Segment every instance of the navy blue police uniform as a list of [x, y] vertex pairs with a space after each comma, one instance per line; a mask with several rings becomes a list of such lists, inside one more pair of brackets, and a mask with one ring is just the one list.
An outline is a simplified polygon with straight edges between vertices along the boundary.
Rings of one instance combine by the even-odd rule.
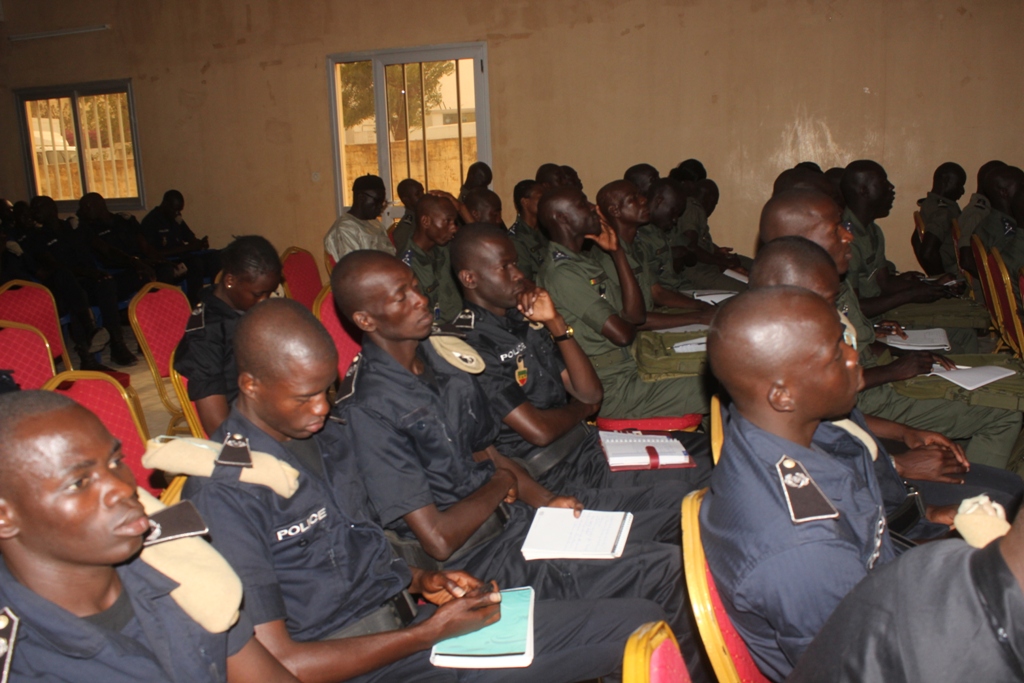
[[210, 633], [186, 614], [170, 595], [179, 584], [138, 558], [117, 568], [123, 594], [110, 609], [92, 617], [79, 618], [18, 583], [0, 558], [0, 638], [6, 646], [0, 658], [0, 679], [4, 678], [6, 657], [11, 680], [79, 681], [93, 683], [118, 683], [192, 681], [199, 683], [221, 683], [226, 680], [226, 659], [240, 651], [253, 635], [252, 623], [243, 611], [238, 622], [226, 632]]
[[[361, 635], [403, 627], [430, 617], [434, 610], [429, 604], [415, 608], [406, 590], [412, 578], [408, 565], [394, 554], [381, 528], [372, 520], [365, 491], [342, 428], [332, 422], [311, 439], [278, 443], [234, 409], [215, 436], [218, 441], [230, 432], [245, 436], [252, 450], [265, 452], [299, 471], [298, 488], [290, 498], [281, 497], [268, 488], [239, 482], [239, 467], [218, 465], [210, 478], [189, 477], [182, 495], [196, 504], [209, 526], [214, 547], [227, 559], [243, 582], [246, 610], [255, 625], [283, 619], [292, 639], [302, 642]], [[487, 671], [439, 669], [429, 663], [429, 652], [420, 652], [352, 680], [437, 682], [472, 681], [569, 681], [608, 674], [617, 667], [621, 649], [633, 628], [663, 612], [648, 601], [618, 601], [614, 603], [540, 602], [535, 606], [536, 650], [533, 666], [524, 669]], [[379, 625], [382, 611], [394, 616], [385, 628], [365, 626], [369, 622]], [[625, 619], [603, 617], [598, 608], [615, 613], [622, 609]]]
[[[352, 390], [337, 403], [336, 414], [351, 431], [352, 448], [378, 520], [403, 543], [413, 546], [409, 556], [426, 556], [403, 516], [432, 504], [442, 511], [474, 493], [492, 477], [496, 468], [491, 460], [475, 461], [472, 454], [493, 445], [499, 427], [490, 414], [488, 399], [475, 378], [442, 358], [428, 341], [420, 344], [417, 351], [425, 367], [420, 377], [410, 372], [369, 339], [349, 374]], [[681, 577], [681, 557], [677, 546], [644, 540], [645, 531], [635, 523], [621, 559], [609, 561], [525, 561], [520, 550], [533, 518], [533, 509], [520, 500], [510, 505], [502, 502], [462, 547], [443, 563], [446, 568], [463, 569], [485, 580], [497, 580], [500, 586], [532, 585], [544, 599], [635, 597], [651, 599], [664, 607], [690, 666], [692, 676], [702, 677]]]
[[[183, 247], [189, 242], [196, 240], [196, 236], [184, 220], [178, 221], [168, 215], [161, 207], [157, 206], [144, 217], [140, 225], [141, 234], [153, 249], [160, 251], [165, 249]], [[196, 301], [203, 286], [205, 278], [213, 278], [220, 269], [220, 258], [218, 250], [208, 249], [188, 252], [168, 258], [184, 263], [187, 267], [186, 282], [191, 301]]]
[[188, 380], [188, 396], [193, 402], [214, 395], [224, 395], [230, 407], [238, 396], [238, 375], [234, 356], [233, 341], [236, 328], [243, 314], [219, 298], [214, 292], [214, 286], [203, 291], [201, 300], [193, 310], [186, 326], [186, 331], [175, 352], [175, 369]]

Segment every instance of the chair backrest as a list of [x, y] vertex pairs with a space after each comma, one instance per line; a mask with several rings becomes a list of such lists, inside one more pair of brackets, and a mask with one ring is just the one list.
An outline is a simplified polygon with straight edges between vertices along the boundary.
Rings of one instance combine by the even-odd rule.
[[326, 269], [328, 282], [329, 281], [334, 268], [336, 264], [336, 260], [330, 253], [325, 250], [323, 255], [324, 263]]
[[685, 580], [699, 633], [719, 683], [767, 683], [768, 679], [758, 669], [745, 643], [731, 622], [719, 595], [711, 572], [707, 564], [700, 535], [699, 516], [700, 506], [707, 489], [690, 492], [684, 499], [682, 505], [682, 546]]
[[925, 232], [925, 225], [922, 217], [919, 211], [915, 211], [913, 215], [915, 227], [911, 234], [911, 244], [916, 258], [923, 269], [927, 270], [922, 260], [920, 251], [922, 246]]
[[361, 349], [361, 336], [358, 331], [350, 332], [351, 326], [341, 319], [336, 308], [332, 294], [329, 282], [318, 295], [314, 303], [313, 310], [314, 315], [325, 327], [334, 341], [338, 354], [338, 374], [339, 378], [343, 377]]
[[951, 233], [954, 246], [955, 257], [958, 268], [963, 273], [963, 268], [961, 263], [960, 246], [960, 241], [962, 234], [961, 227], [957, 218], [953, 218], [951, 221]]
[[323, 286], [318, 267], [313, 256], [309, 251], [294, 246], [288, 248], [281, 256], [284, 292], [286, 296], [300, 302], [311, 311], [315, 300]]
[[200, 438], [208, 438], [199, 418], [195, 403], [189, 399], [187, 388], [188, 379], [177, 372], [174, 368], [174, 354], [172, 353], [170, 364], [170, 377], [173, 389], [184, 414], [186, 422], [193, 437]]
[[674, 635], [666, 621], [644, 623], [630, 635], [624, 651], [622, 683], [689, 683], [691, 679]]
[[629, 419], [598, 417], [596, 423], [598, 428], [605, 431], [638, 431], [646, 433], [651, 433], [681, 431], [690, 432], [695, 431], [702, 421], [702, 416], [698, 414], [688, 414], [676, 417], [658, 417]]
[[158, 499], [165, 505], [170, 506], [180, 502], [184, 485], [187, 480], [187, 476], [183, 475], [176, 475], [163, 491]]
[[999, 309], [1002, 323], [999, 332], [1016, 355], [1020, 357], [1024, 348], [1024, 330], [1022, 326], [1017, 299], [1015, 295], [1007, 268], [998, 249], [994, 247], [989, 253], [989, 265], [992, 276], [992, 290], [995, 303]]
[[64, 346], [57, 306], [50, 290], [40, 284], [17, 279], [0, 286], [0, 319], [26, 324], [40, 331], [45, 337], [50, 346], [52, 357], [63, 361], [65, 370], [72, 370], [70, 358]]
[[992, 289], [992, 276], [988, 256], [988, 252], [978, 235], [973, 235], [970, 240], [975, 263], [979, 273], [985, 305], [998, 329], [1003, 325], [1000, 318], [1001, 312], [995, 302]]
[[[143, 466], [141, 462], [149, 436], [137, 395], [131, 387], [127, 389], [106, 373], [85, 371], [66, 371], [55, 376], [44, 385], [43, 389], [58, 392], [72, 399], [95, 414], [116, 439], [120, 440], [126, 463], [135, 476], [138, 485], [158, 496], [161, 488], [152, 481], [154, 471]], [[61, 387], [66, 383], [71, 383], [65, 387]]]
[[0, 368], [13, 370], [13, 380], [24, 390], [32, 390], [39, 389], [56, 374], [53, 358], [48, 342], [42, 332], [28, 325], [12, 321], [0, 320]]
[[724, 439], [724, 426], [721, 401], [718, 394], [714, 394], [711, 399], [710, 406], [710, 442], [714, 465], [718, 464]]
[[129, 320], [147, 363], [162, 403], [171, 415], [171, 421], [167, 429], [172, 430], [182, 419], [181, 408], [170, 397], [163, 379], [169, 378], [171, 358], [174, 350], [184, 334], [191, 312], [191, 307], [185, 294], [177, 287], [160, 283], [150, 283], [142, 288], [133, 298], [129, 306]]

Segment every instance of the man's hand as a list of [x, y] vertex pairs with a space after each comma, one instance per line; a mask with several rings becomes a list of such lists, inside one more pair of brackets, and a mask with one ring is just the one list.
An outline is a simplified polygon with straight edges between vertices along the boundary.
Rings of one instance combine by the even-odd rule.
[[910, 303], [931, 303], [943, 298], [947, 298], [955, 295], [949, 289], [943, 286], [935, 286], [924, 283], [913, 287], [912, 296]]
[[516, 475], [513, 471], [503, 467], [498, 467], [495, 472], [494, 477], [503, 477], [508, 483], [508, 491], [503, 501], [512, 505], [518, 498], [519, 493], [518, 488], [518, 479]]
[[574, 509], [574, 517], [579, 518], [584, 508], [584, 504], [572, 496], [553, 496], [546, 504], [547, 507], [560, 508]]
[[561, 317], [554, 305], [547, 291], [539, 287], [522, 292], [518, 297], [517, 309], [530, 321], [544, 323], [555, 320], [556, 318]]
[[954, 369], [955, 365], [943, 356], [925, 351], [915, 351], [903, 355], [897, 360], [886, 366], [894, 375], [893, 381], [910, 379], [919, 375], [926, 374], [932, 371], [932, 365], [938, 364], [947, 369]]
[[903, 441], [911, 450], [928, 446], [937, 446], [952, 452], [967, 472], [970, 468], [970, 464], [966, 457], [963, 448], [942, 434], [937, 432], [916, 429], [909, 427], [904, 427]]
[[947, 525], [951, 528], [954, 528], [954, 518], [960, 505], [936, 506], [926, 505], [926, 518], [933, 523], [943, 524]]
[[601, 233], [598, 235], [584, 235], [584, 239], [588, 239], [593, 241], [603, 250], [609, 253], [617, 251], [619, 247], [618, 238], [614, 230], [608, 222], [599, 207], [597, 213], [599, 217], [601, 226]]
[[451, 600], [439, 607], [435, 614], [424, 624], [429, 624], [434, 629], [434, 641], [438, 641], [478, 630], [499, 620], [501, 595], [495, 582], [473, 589], [464, 597]]
[[436, 605], [442, 605], [456, 598], [462, 598], [472, 591], [479, 588], [484, 584], [479, 579], [463, 571], [450, 570], [446, 571], [423, 571], [419, 578], [418, 592], [427, 600]]
[[937, 446], [925, 446], [907, 452], [894, 457], [896, 469], [901, 478], [946, 483], [962, 484], [964, 475], [967, 469], [951, 450]]
[[883, 339], [888, 336], [895, 335], [907, 340], [908, 336], [902, 327], [898, 322], [889, 320], [884, 320], [874, 325], [875, 336], [879, 339]]

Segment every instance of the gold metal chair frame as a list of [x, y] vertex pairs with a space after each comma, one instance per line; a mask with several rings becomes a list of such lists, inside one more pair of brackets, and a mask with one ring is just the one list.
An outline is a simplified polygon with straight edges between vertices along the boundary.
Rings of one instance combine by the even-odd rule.
[[[60, 321], [60, 317], [55, 300], [51, 291], [41, 284], [24, 280], [14, 279], [0, 286], [0, 295], [10, 289], [17, 287], [31, 287], [45, 291], [49, 297], [54, 314], [57, 333], [61, 334], [62, 327]], [[65, 369], [69, 371], [73, 369], [70, 359], [67, 348], [62, 339], [61, 341], [62, 351], [61, 356]]]

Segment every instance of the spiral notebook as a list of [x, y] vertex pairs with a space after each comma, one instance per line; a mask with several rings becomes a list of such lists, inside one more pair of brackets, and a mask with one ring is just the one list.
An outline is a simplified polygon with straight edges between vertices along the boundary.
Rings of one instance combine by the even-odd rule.
[[612, 471], [694, 467], [696, 464], [689, 455], [684, 446], [676, 439], [662, 435], [599, 431], [600, 438], [609, 466]]

